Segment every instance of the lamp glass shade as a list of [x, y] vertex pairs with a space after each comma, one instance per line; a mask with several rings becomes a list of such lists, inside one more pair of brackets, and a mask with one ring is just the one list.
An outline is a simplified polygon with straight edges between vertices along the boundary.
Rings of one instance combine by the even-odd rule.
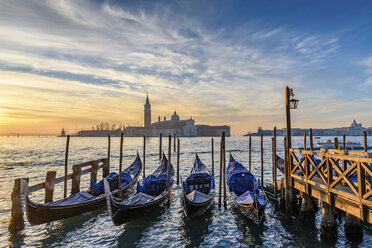
[[290, 109], [297, 109], [299, 100], [295, 99], [290, 99], [289, 103], [290, 107]]

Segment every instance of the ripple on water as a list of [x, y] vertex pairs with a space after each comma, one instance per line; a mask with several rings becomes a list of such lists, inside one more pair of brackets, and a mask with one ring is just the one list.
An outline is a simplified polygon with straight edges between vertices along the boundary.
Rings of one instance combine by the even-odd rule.
[[[32, 226], [26, 222], [25, 230], [15, 235], [10, 235], [7, 230], [11, 206], [10, 195], [15, 177], [26, 176], [30, 178], [30, 185], [43, 181], [47, 170], [57, 170], [57, 177], [63, 175], [64, 163], [65, 139], [56, 138], [28, 138], [16, 139], [0, 137], [1, 156], [0, 163], [0, 246], [22, 247], [26, 246], [45, 247], [206, 247], [210, 246], [217, 247], [326, 247], [331, 246], [340, 247], [358, 245], [366, 248], [372, 241], [372, 229], [370, 225], [364, 226], [364, 239], [360, 244], [350, 242], [345, 238], [343, 228], [344, 218], [339, 224], [339, 238], [335, 244], [321, 240], [319, 232], [320, 220], [320, 210], [315, 216], [314, 223], [306, 225], [296, 216], [288, 218], [277, 210], [275, 204], [269, 203], [266, 209], [263, 225], [258, 226], [231, 208], [229, 203], [227, 210], [218, 208], [216, 198], [215, 204], [201, 219], [189, 221], [185, 216], [179, 198], [181, 187], [174, 185], [172, 192], [171, 206], [160, 211], [153, 211], [142, 218], [117, 227], [113, 225], [105, 208], [73, 218], [37, 226]], [[107, 138], [78, 138], [72, 137], [69, 154], [69, 173], [73, 164], [107, 156]], [[180, 173], [184, 178], [192, 167], [196, 151], [204, 163], [210, 167], [211, 156], [210, 152], [211, 142], [210, 138], [181, 138]], [[246, 166], [248, 161], [248, 137], [229, 137], [226, 142], [226, 150]], [[158, 138], [149, 138], [147, 142], [146, 173], [152, 172], [158, 166]], [[122, 166], [127, 166], [133, 161], [136, 151], [142, 151], [142, 138], [126, 138]], [[271, 137], [264, 137], [264, 182], [271, 183], [271, 162], [270, 158], [271, 144]], [[260, 176], [260, 138], [252, 137], [252, 171], [256, 176]], [[111, 145], [111, 171], [118, 171], [120, 138], [113, 137]], [[215, 174], [219, 175], [219, 139], [215, 137]], [[55, 188], [54, 200], [60, 199], [63, 194], [63, 184], [57, 184]], [[32, 200], [43, 202], [45, 192], [39, 191], [32, 194]], [[89, 185], [89, 175], [83, 175], [80, 189], [86, 189]], [[302, 146], [304, 140], [300, 137], [293, 137], [293, 146]], [[282, 139], [278, 139], [278, 155], [283, 156]], [[163, 140], [163, 147], [167, 152], [167, 146]], [[216, 186], [219, 181], [216, 177]]]

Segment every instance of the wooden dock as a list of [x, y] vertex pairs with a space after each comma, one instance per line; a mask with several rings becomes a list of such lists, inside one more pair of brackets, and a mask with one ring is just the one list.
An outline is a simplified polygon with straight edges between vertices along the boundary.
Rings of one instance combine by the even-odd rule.
[[[372, 171], [370, 166], [372, 163], [372, 153], [355, 151], [349, 151], [334, 149], [323, 149], [319, 152], [309, 151], [311, 150], [289, 149], [290, 158], [289, 161], [289, 185], [294, 188], [310, 196], [328, 204], [332, 207], [339, 209], [360, 219], [367, 222], [372, 223], [372, 194], [371, 185]], [[319, 164], [314, 161], [316, 157], [322, 160]], [[357, 180], [351, 180], [351, 176], [357, 175]]]

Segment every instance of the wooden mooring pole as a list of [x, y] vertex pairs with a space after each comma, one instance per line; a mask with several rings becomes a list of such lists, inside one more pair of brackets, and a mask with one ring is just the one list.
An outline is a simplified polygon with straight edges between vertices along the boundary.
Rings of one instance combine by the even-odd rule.
[[177, 185], [179, 185], [179, 173], [180, 157], [180, 141], [178, 137], [177, 142]]
[[225, 210], [227, 208], [226, 193], [226, 158], [225, 141], [225, 132], [222, 132], [222, 141], [223, 139], [222, 145], [223, 145], [222, 149], [223, 155], [222, 153], [223, 163], [223, 182], [224, 202], [224, 206]]
[[212, 162], [212, 174], [214, 177], [214, 140], [212, 137], [211, 142], [211, 148]]
[[161, 160], [162, 156], [162, 133], [160, 133], [159, 138], [159, 160]]
[[107, 159], [106, 163], [103, 164], [103, 178], [106, 178], [110, 172], [110, 154], [111, 150], [110, 152], [111, 146], [111, 138], [109, 134], [108, 137], [108, 146], [107, 155]]
[[55, 185], [56, 171], [47, 171], [45, 183], [45, 203], [52, 202], [53, 200], [54, 187]]
[[11, 217], [8, 229], [11, 233], [15, 233], [24, 229], [24, 223], [22, 207], [21, 194], [21, 179], [15, 179], [14, 184], [13, 190], [11, 196], [12, 204]]
[[120, 145], [120, 150], [119, 167], [119, 189], [118, 194], [119, 198], [122, 198], [122, 176], [121, 178], [122, 172], [122, 164], [123, 148], [123, 132], [121, 132]]
[[[343, 138], [343, 150], [346, 150], [346, 136], [344, 133]], [[345, 167], [344, 170], [345, 172]]]
[[67, 135], [66, 149], [65, 154], [65, 161], [64, 176], [65, 176], [64, 183], [64, 198], [68, 197], [67, 196], [67, 183], [68, 167], [68, 157], [69, 147], [70, 135]]
[[171, 169], [170, 171], [171, 161], [171, 135], [167, 136], [169, 137], [168, 150], [168, 156], [167, 173], [167, 184], [168, 200], [168, 208], [170, 205], [171, 189], [170, 185]]
[[91, 180], [95, 180], [93, 181], [97, 182], [97, 175], [99, 167], [99, 161], [97, 160], [93, 160], [91, 163]]
[[143, 136], [143, 178], [144, 180], [146, 176], [145, 173], [146, 157], [146, 138], [147, 137]]
[[261, 150], [260, 148], [261, 152], [261, 188], [265, 187], [264, 186], [264, 168], [263, 153], [263, 134], [261, 134], [260, 146]]
[[72, 171], [74, 172], [72, 172], [71, 195], [73, 195], [80, 192], [80, 188], [81, 172], [81, 166], [79, 164], [75, 164], [74, 166], [73, 164]]
[[174, 152], [176, 152], [176, 133], [175, 132], [173, 137], [174, 139], [173, 146], [174, 144]]
[[310, 149], [312, 152], [314, 150], [313, 141], [313, 137], [312, 128], [310, 128], [309, 131], [309, 135]]
[[306, 136], [306, 131], [304, 134], [304, 144], [303, 149], [306, 150], [307, 149]]
[[249, 172], [251, 172], [251, 155], [252, 143], [252, 139], [250, 135], [249, 138]]
[[222, 155], [223, 151], [222, 150], [223, 144], [222, 146], [223, 139], [222, 141], [222, 137], [221, 135], [220, 150], [220, 160], [219, 177], [219, 188], [218, 201], [218, 205], [219, 209], [221, 206], [221, 202], [222, 188], [222, 182], [223, 180], [222, 178], [223, 174], [222, 176], [223, 170], [223, 160]]
[[274, 127], [274, 133], [272, 141], [272, 156], [273, 172], [272, 171], [273, 175], [274, 190], [275, 198], [277, 198], [277, 171], [276, 154], [276, 127]]
[[364, 131], [364, 152], [368, 152], [367, 137], [367, 133], [368, 132]]
[[334, 137], [334, 149], [338, 149], [338, 138], [336, 137]]

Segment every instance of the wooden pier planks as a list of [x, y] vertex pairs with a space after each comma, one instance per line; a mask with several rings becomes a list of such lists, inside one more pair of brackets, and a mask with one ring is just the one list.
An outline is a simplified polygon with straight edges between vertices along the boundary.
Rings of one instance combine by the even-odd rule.
[[[297, 149], [289, 149], [289, 153], [293, 160], [291, 168], [293, 168], [289, 176], [293, 181], [293, 187], [301, 192], [305, 193], [347, 213], [355, 216], [366, 222], [372, 223], [372, 190], [369, 182], [366, 178], [366, 175], [372, 177], [372, 172], [370, 165], [372, 162], [372, 154], [367, 152], [350, 151], [334, 149], [323, 149], [319, 152]], [[322, 161], [317, 165], [312, 158], [316, 156], [322, 157]], [[358, 172], [358, 179], [356, 182], [349, 179], [356, 172]], [[342, 165], [347, 162], [349, 165], [347, 169]], [[302, 155], [300, 159], [296, 158], [296, 154]], [[296, 171], [304, 174], [295, 173]], [[339, 163], [341, 159], [341, 166]]]

